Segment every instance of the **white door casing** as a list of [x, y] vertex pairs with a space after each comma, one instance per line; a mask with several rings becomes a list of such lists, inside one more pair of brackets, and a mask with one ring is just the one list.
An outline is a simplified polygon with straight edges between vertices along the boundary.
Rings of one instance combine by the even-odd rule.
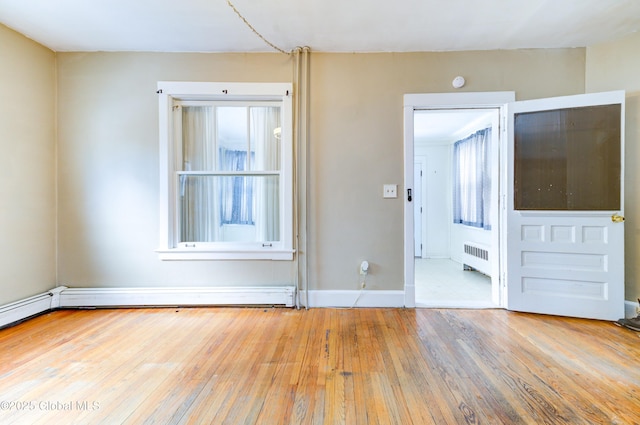
[[[611, 92], [516, 102], [507, 105], [507, 133], [506, 154], [503, 158], [505, 182], [502, 186], [505, 212], [506, 230], [503, 234], [503, 256], [505, 267], [507, 309], [527, 312], [608, 320], [615, 320], [624, 316], [624, 223], [611, 220], [615, 216], [624, 217], [623, 205], [624, 179], [624, 91]], [[516, 210], [514, 200], [514, 118], [518, 114], [531, 112], [614, 104], [621, 104], [620, 131], [620, 202], [618, 208], [599, 211], [568, 211]]]
[[414, 189], [413, 193], [414, 199], [414, 256], [418, 258], [422, 258], [424, 254], [425, 241], [423, 239], [423, 210], [424, 212], [423, 203], [423, 180], [423, 162], [416, 160], [414, 163]]
[[[481, 92], [447, 93], [404, 94], [404, 190], [404, 271], [405, 307], [415, 307], [414, 232], [414, 213], [413, 202], [408, 200], [407, 191], [414, 189], [414, 112], [418, 110], [464, 109], [476, 108], [481, 109], [504, 108], [505, 104], [515, 101], [515, 92], [507, 91], [503, 92]], [[499, 232], [492, 232], [492, 245], [495, 251], [499, 250]], [[495, 293], [492, 297], [495, 301], [499, 297], [502, 306], [503, 297]], [[492, 280], [498, 280], [499, 276], [492, 276]]]

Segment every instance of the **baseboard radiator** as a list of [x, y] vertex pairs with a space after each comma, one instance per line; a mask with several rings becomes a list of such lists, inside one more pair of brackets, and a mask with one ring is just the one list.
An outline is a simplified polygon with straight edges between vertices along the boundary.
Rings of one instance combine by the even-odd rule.
[[487, 275], [491, 275], [490, 258], [490, 251], [488, 246], [474, 242], [468, 242], [470, 241], [464, 243], [463, 248], [464, 248], [463, 255], [463, 268], [466, 270], [475, 270]]
[[59, 286], [47, 292], [4, 305], [0, 305], [0, 329], [20, 322], [37, 315], [61, 308], [137, 307], [224, 306], [273, 306], [296, 307], [296, 288], [292, 286], [260, 287], [235, 287], [155, 288], [69, 288], [65, 286]]

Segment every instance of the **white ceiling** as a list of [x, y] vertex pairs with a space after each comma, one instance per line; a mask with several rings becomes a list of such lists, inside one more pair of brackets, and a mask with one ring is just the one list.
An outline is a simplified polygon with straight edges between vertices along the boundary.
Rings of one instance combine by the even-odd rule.
[[451, 144], [457, 140], [463, 139], [479, 129], [491, 126], [493, 114], [497, 114], [497, 109], [453, 109], [449, 110], [419, 110], [414, 112], [414, 144], [419, 145], [442, 144]]
[[[289, 52], [297, 46], [309, 46], [312, 51], [337, 52], [376, 52], [445, 51], [532, 48], [582, 47], [621, 37], [640, 29], [640, 1], [633, 0], [231, 0], [237, 9], [256, 30], [277, 47]], [[0, 0], [0, 22], [56, 51], [266, 52], [274, 50], [249, 29], [225, 0]]]

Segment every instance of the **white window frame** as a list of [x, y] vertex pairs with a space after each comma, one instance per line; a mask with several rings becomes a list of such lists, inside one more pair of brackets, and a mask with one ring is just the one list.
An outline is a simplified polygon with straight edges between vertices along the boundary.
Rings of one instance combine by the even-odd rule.
[[[293, 247], [293, 167], [292, 130], [293, 126], [292, 87], [291, 83], [230, 83], [208, 82], [158, 82], [159, 109], [160, 179], [160, 235], [159, 247], [156, 251], [161, 260], [292, 260], [294, 252]], [[177, 102], [194, 100], [227, 101], [280, 101], [282, 125], [280, 140], [282, 145], [280, 161], [281, 165], [280, 176], [280, 241], [265, 243], [261, 242], [249, 243], [226, 242], [183, 244], [178, 244], [178, 199], [177, 174], [181, 169], [178, 159], [180, 142], [176, 136], [172, 114], [173, 105]]]

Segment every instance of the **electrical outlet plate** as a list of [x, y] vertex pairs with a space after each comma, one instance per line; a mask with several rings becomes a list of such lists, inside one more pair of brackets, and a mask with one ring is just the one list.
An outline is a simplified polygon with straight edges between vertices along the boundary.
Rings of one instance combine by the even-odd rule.
[[383, 187], [383, 197], [386, 198], [397, 198], [397, 184], [384, 184]]

